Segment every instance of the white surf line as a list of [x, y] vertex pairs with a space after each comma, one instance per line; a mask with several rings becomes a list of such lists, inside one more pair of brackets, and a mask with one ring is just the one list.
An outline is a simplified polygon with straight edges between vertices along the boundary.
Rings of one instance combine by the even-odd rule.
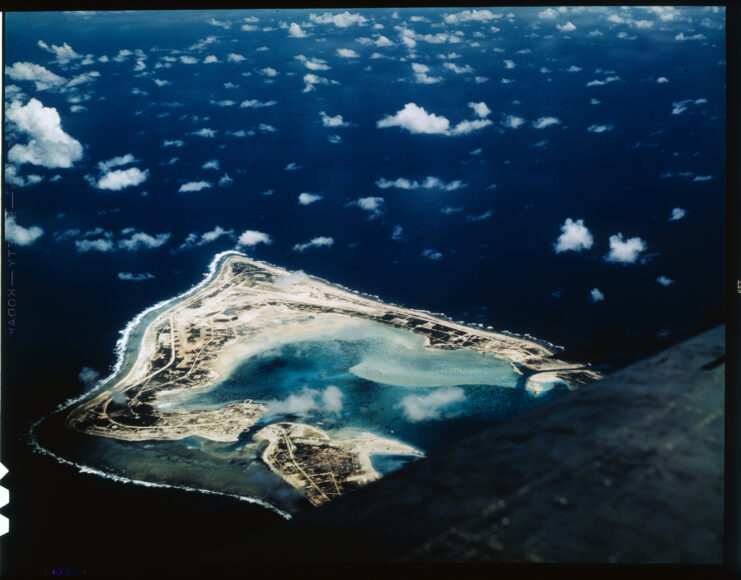
[[201, 488], [145, 481], [130, 478], [78, 463], [64, 458], [41, 446], [37, 441], [34, 430], [43, 419], [43, 417], [34, 423], [31, 430], [29, 442], [37, 453], [49, 456], [58, 462], [78, 469], [80, 473], [91, 474], [122, 483], [128, 483], [145, 487], [175, 489], [204, 494], [228, 497], [267, 508], [287, 520], [293, 519], [291, 515], [268, 502], [260, 499], [227, 492], [222, 492]]

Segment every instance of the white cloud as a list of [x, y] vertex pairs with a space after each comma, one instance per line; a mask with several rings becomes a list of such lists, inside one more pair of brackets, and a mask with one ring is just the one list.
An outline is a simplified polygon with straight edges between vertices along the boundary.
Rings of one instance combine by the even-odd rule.
[[566, 68], [567, 72], [568, 72], [572, 73], [581, 71], [582, 70], [581, 67], [579, 67], [575, 65], [571, 65], [567, 70]]
[[551, 116], [547, 117], [541, 117], [537, 119], [537, 120], [533, 122], [533, 127], [537, 129], [541, 129], [546, 128], [553, 125], [558, 125], [562, 123], [558, 118]]
[[541, 19], [546, 19], [550, 20], [558, 18], [558, 14], [553, 8], [549, 7], [544, 10], [540, 12], [539, 11], [538, 17]]
[[234, 179], [230, 177], [226, 172], [223, 176], [221, 176], [218, 182], [219, 187], [224, 187], [232, 185], [234, 183]]
[[251, 247], [261, 243], [270, 244], [272, 243], [272, 239], [270, 235], [265, 233], [253, 230], [245, 230], [240, 236], [237, 243], [238, 246]]
[[595, 124], [588, 127], [587, 130], [588, 132], [597, 133], [601, 133], [614, 130], [615, 127], [612, 125], [597, 125]]
[[593, 288], [590, 292], [590, 300], [594, 303], [604, 301], [605, 297], [603, 293], [597, 288]]
[[465, 391], [459, 387], [450, 387], [448, 388], [440, 388], [434, 389], [429, 395], [408, 395], [403, 398], [398, 405], [403, 409], [405, 417], [412, 422], [416, 422], [439, 419], [443, 417], [443, 409], [455, 403], [460, 403], [466, 400]]
[[403, 229], [401, 225], [395, 225], [392, 230], [391, 239], [395, 241], [400, 241], [404, 240], [404, 236]]
[[297, 55], [295, 58], [303, 63], [305, 67], [311, 70], [328, 70], [331, 68], [324, 60], [313, 58], [308, 58], [303, 55]]
[[38, 46], [48, 52], [55, 55], [56, 62], [60, 64], [67, 64], [72, 60], [82, 58], [82, 55], [78, 54], [71, 46], [65, 42], [60, 46], [54, 45], [50, 46], [40, 39], [37, 43]]
[[234, 62], [236, 63], [241, 62], [245, 60], [245, 58], [243, 55], [235, 53], [229, 53], [227, 57], [227, 62]]
[[301, 243], [293, 245], [293, 250], [296, 251], [303, 252], [310, 248], [327, 247], [331, 247], [335, 241], [332, 237], [320, 236], [314, 238], [308, 242]]
[[31, 245], [44, 234], [43, 229], [37, 226], [23, 227], [17, 224], [16, 219], [14, 215], [8, 215], [7, 209], [5, 212], [5, 239], [12, 242], [20, 246], [27, 246]]
[[217, 130], [215, 130], [208, 128], [203, 128], [197, 131], [194, 131], [190, 134], [206, 138], [213, 138], [216, 136]]
[[202, 169], [208, 169], [219, 170], [220, 166], [220, 164], [219, 160], [215, 159], [206, 162], [202, 165]]
[[78, 252], [83, 253], [89, 251], [109, 252], [114, 250], [114, 243], [111, 239], [105, 238], [93, 239], [95, 240], [86, 239], [76, 240], [75, 245]]
[[507, 116], [502, 123], [505, 127], [513, 129], [517, 129], [526, 122], [524, 118], [512, 115], [507, 115]]
[[338, 144], [342, 141], [342, 137], [338, 135], [334, 134], [327, 137], [328, 141], [333, 144]]
[[501, 18], [502, 14], [494, 13], [487, 9], [478, 10], [474, 9], [475, 10], [464, 10], [460, 12], [451, 14], [446, 14], [444, 17], [445, 22], [449, 24], [455, 24], [472, 21], [479, 22], [484, 22], [484, 23]]
[[706, 38], [703, 34], [696, 34], [689, 36], [685, 35], [682, 31], [675, 36], [675, 40], [679, 41], [696, 40], [702, 40]]
[[325, 410], [328, 412], [337, 414], [342, 410], [343, 402], [342, 404], [343, 394], [335, 385], [329, 385], [322, 394], [322, 402]]
[[669, 79], [663, 76], [656, 78], [656, 82], [660, 84], [666, 83], [670, 82]]
[[428, 248], [423, 250], [421, 254], [424, 257], [431, 260], [439, 260], [444, 256], [439, 252], [432, 248]]
[[260, 108], [272, 106], [276, 105], [277, 101], [273, 100], [267, 101], [262, 101], [255, 99], [248, 99], [250, 100], [245, 100], [240, 103], [240, 108]]
[[509, 59], [503, 61], [506, 69], [512, 69], [516, 67], [516, 63], [513, 61]]
[[418, 106], [414, 103], [407, 103], [404, 108], [392, 116], [387, 115], [376, 123], [378, 128], [385, 128], [397, 126], [405, 129], [415, 134], [440, 134], [450, 136], [454, 136], [467, 134], [492, 124], [490, 120], [463, 121], [451, 129], [449, 119], [429, 113], [423, 108]]
[[28, 62], [16, 62], [10, 67], [5, 67], [5, 74], [14, 80], [19, 81], [23, 80], [27, 81], [31, 81], [35, 83], [36, 90], [40, 91], [62, 87], [67, 81], [62, 77], [50, 71], [43, 66]]
[[266, 67], [258, 71], [261, 75], [273, 78], [279, 74], [277, 70], [271, 67]]
[[336, 52], [340, 57], [345, 58], [356, 58], [360, 57], [360, 54], [359, 54], [355, 51], [351, 49], [345, 48], [338, 48]]
[[484, 221], [492, 217], [494, 211], [490, 209], [479, 215], [470, 215], [466, 216], [467, 221], [471, 222], [475, 222]]
[[18, 164], [29, 163], [50, 168], [70, 168], [74, 162], [82, 158], [83, 149], [80, 143], [62, 130], [60, 117], [56, 109], [52, 107], [44, 107], [42, 103], [33, 97], [24, 107], [17, 101], [13, 102], [6, 110], [6, 119], [15, 124], [18, 130], [28, 135], [29, 139], [27, 145], [16, 144], [8, 152], [8, 160]]
[[180, 58], [181, 62], [185, 64], [197, 64], [199, 61], [195, 58], [191, 56], [185, 55], [181, 55]]
[[352, 204], [370, 213], [370, 219], [375, 219], [381, 216], [385, 209], [385, 198], [369, 196], [370, 197], [363, 197], [356, 200], [356, 201]]
[[682, 208], [676, 207], [678, 208], [673, 208], [669, 221], [676, 221], [684, 218], [686, 214], [686, 210]]
[[326, 12], [322, 15], [311, 13], [309, 17], [311, 21], [320, 24], [333, 24], [340, 28], [346, 28], [353, 25], [362, 25], [367, 22], [367, 18], [359, 14], [346, 11], [342, 13], [334, 14]]
[[556, 25], [556, 26], [560, 31], [565, 32], [571, 32], [575, 30], [576, 30], [576, 26], [570, 21], [563, 25]]
[[585, 86], [589, 87], [596, 86], [603, 86], [610, 83], [615, 82], [622, 78], [617, 75], [611, 75], [602, 80], [597, 79], [587, 82]]
[[617, 234], [609, 237], [610, 252], [605, 255], [605, 261], [626, 264], [636, 262], [639, 256], [647, 247], [645, 241], [638, 237], [635, 237], [624, 240], [622, 233]]
[[558, 238], [554, 246], [555, 252], [559, 253], [570, 250], [577, 251], [587, 250], [591, 248], [594, 242], [593, 237], [589, 230], [584, 224], [584, 219], [579, 219], [575, 221], [570, 218], [567, 218], [561, 228], [562, 233]]
[[697, 175], [693, 178], [693, 182], [701, 182], [710, 181], [714, 179], [714, 175], [707, 175], [703, 176], [699, 175]]
[[315, 90], [315, 86], [320, 84], [322, 85], [339, 84], [337, 81], [316, 75], [312, 73], [306, 73], [303, 78], [305, 84], [304, 87], [303, 92], [309, 92]]
[[275, 127], [271, 125], [263, 123], [258, 124], [258, 128], [261, 132], [266, 133], [272, 133], [277, 131], [279, 130]]
[[323, 392], [316, 389], [305, 387], [298, 393], [294, 393], [290, 395], [284, 400], [271, 400], [265, 401], [266, 409], [266, 415], [296, 414], [303, 415], [314, 411], [335, 414], [341, 413], [343, 405], [342, 400], [343, 394], [336, 386], [330, 385]]
[[688, 99], [678, 102], [672, 103], [672, 115], [679, 115], [683, 113], [687, 110], [689, 105], [693, 105], [698, 106], [707, 103], [707, 99], [703, 98], [697, 99]]
[[442, 77], [432, 77], [427, 74], [431, 69], [427, 66], [423, 64], [417, 63], [412, 63], [412, 67], [414, 72], [415, 82], [419, 84], [432, 84], [437, 83], [442, 81]]
[[93, 81], [101, 76], [98, 71], [88, 71], [90, 72], [83, 73], [74, 77], [67, 83], [67, 87], [70, 88]]
[[213, 242], [223, 236], [233, 237], [234, 231], [232, 230], [226, 230], [218, 225], [212, 230], [204, 233], [199, 236], [197, 232], [192, 232], [187, 236], [185, 240], [175, 251], [180, 251], [195, 247], [199, 247]]
[[285, 171], [291, 171], [300, 169], [301, 165], [300, 165], [295, 162], [289, 162], [284, 168]]
[[306, 37], [307, 33], [302, 29], [299, 24], [291, 22], [289, 28], [289, 37], [300, 38]]
[[484, 101], [476, 103], [474, 102], [469, 102], [468, 106], [473, 109], [474, 113], [480, 118], [484, 118], [491, 114], [491, 110], [488, 107]]
[[162, 146], [165, 147], [181, 147], [185, 145], [184, 141], [180, 140], [164, 140]]
[[392, 181], [382, 178], [380, 178], [375, 182], [376, 186], [382, 189], [386, 189], [391, 187], [408, 190], [423, 189], [438, 189], [446, 191], [454, 191], [465, 187], [469, 184], [456, 180], [450, 182], [446, 182], [437, 177], [432, 176], [428, 176], [421, 182], [414, 180], [410, 180], [406, 178], [398, 178]]
[[122, 238], [117, 241], [117, 248], [129, 251], [137, 251], [140, 249], [153, 249], [163, 245], [171, 238], [171, 233], [163, 233], [153, 236], [144, 232], [135, 232], [131, 233], [131, 227], [121, 231], [132, 234], [127, 238]]
[[308, 192], [304, 192], [298, 195], [298, 203], [301, 205], [309, 205], [324, 198], [322, 196], [317, 194], [313, 194]]
[[100, 375], [97, 371], [90, 367], [84, 366], [78, 375], [79, 380], [84, 384], [87, 389], [91, 388], [97, 381]]
[[119, 272], [117, 276], [120, 280], [127, 281], [132, 281], [136, 282], [143, 281], [155, 278], [155, 276], [148, 272], [140, 273], [123, 272]]
[[470, 65], [460, 66], [454, 63], [450, 62], [446, 62], [442, 65], [446, 68], [457, 74], [465, 74], [474, 72], [474, 69]]
[[305, 274], [302, 270], [298, 270], [280, 278], [275, 279], [273, 283], [275, 287], [283, 289], [288, 288], [297, 284], [303, 283], [310, 280], [309, 276]]
[[201, 181], [196, 182], [188, 182], [181, 185], [178, 191], [182, 193], [193, 192], [197, 192], [207, 188], [211, 188], [212, 186], [211, 182]]
[[124, 188], [137, 186], [147, 180], [150, 172], [147, 170], [141, 171], [139, 168], [134, 167], [123, 170], [113, 170], [106, 173], [95, 183], [95, 188], [115, 191], [119, 191]]
[[[31, 174], [22, 176], [17, 173], [18, 170], [16, 166], [11, 164], [6, 164], [5, 169], [5, 181], [19, 187], [25, 187], [37, 184], [43, 181], [44, 177], [36, 174]], [[53, 178], [49, 181], [53, 181]]]
[[129, 153], [122, 156], [118, 156], [113, 158], [106, 161], [102, 161], [97, 164], [98, 169], [102, 172], [107, 172], [114, 168], [130, 164], [135, 162], [138, 160], [131, 154]]
[[319, 114], [322, 120], [323, 127], [349, 127], [350, 123], [344, 121], [342, 115], [331, 116], [327, 115], [325, 111], [321, 111]]
[[658, 277], [657, 276], [656, 280], [659, 284], [665, 287], [666, 287], [676, 282], [664, 275], [662, 275]]

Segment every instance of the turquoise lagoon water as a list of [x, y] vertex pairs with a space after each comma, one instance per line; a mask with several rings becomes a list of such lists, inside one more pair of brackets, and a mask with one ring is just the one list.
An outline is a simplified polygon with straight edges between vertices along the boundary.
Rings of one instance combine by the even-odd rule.
[[[425, 348], [423, 336], [374, 322], [354, 319], [349, 327], [333, 326], [318, 335], [268, 348], [245, 360], [226, 378], [209, 390], [178, 401], [165, 398], [170, 410], [191, 410], [217, 407], [248, 399], [266, 404], [267, 411], [260, 424], [288, 420], [315, 425], [337, 436], [351, 436], [347, 429], [361, 429], [397, 439], [426, 451], [484, 427], [501, 418], [518, 413], [558, 392], [559, 388], [537, 398], [525, 391], [523, 377], [512, 368], [511, 361], [466, 349], [446, 350]], [[375, 461], [382, 472], [401, 463], [388, 459]], [[246, 444], [254, 429], [239, 439]]]

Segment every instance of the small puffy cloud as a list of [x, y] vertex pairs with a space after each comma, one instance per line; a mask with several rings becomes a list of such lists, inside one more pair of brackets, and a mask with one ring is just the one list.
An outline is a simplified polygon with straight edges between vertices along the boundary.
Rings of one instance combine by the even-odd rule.
[[237, 245], [243, 247], [253, 247], [260, 243], [271, 244], [272, 240], [271, 236], [265, 233], [253, 230], [245, 230], [238, 239]]
[[191, 56], [186, 55], [182, 55], [181, 54], [180, 59], [183, 64], [197, 64], [199, 61], [195, 58]]
[[67, 87], [70, 88], [93, 81], [101, 76], [98, 71], [88, 71], [90, 72], [83, 73], [74, 77], [67, 83]]
[[313, 194], [308, 192], [304, 192], [298, 195], [298, 203], [301, 205], [309, 205], [324, 198], [322, 196], [317, 194]]
[[402, 398], [398, 405], [403, 411], [406, 418], [410, 421], [417, 422], [440, 419], [443, 417], [443, 410], [447, 407], [455, 403], [461, 403], [466, 400], [465, 391], [459, 387], [450, 387], [448, 388], [436, 388], [430, 394], [424, 395], [408, 395]]
[[142, 281], [153, 279], [156, 277], [149, 272], [139, 273], [123, 272], [119, 272], [117, 276], [120, 280], [137, 282]]
[[590, 301], [594, 303], [604, 301], [605, 297], [603, 293], [597, 288], [593, 288], [590, 292]]
[[610, 252], [605, 255], [605, 260], [609, 262], [628, 264], [635, 263], [640, 255], [647, 247], [645, 241], [638, 237], [629, 238], [625, 240], [621, 232], [617, 234], [609, 237]]
[[37, 45], [44, 50], [54, 55], [57, 63], [62, 64], [66, 64], [73, 60], [84, 57], [72, 49], [70, 45], [65, 42], [60, 46], [55, 45], [53, 44], [50, 46], [42, 40], [38, 40]]
[[189, 249], [193, 247], [199, 247], [211, 243], [224, 236], [233, 237], [234, 231], [232, 230], [227, 230], [217, 225], [213, 230], [204, 233], [199, 236], [197, 232], [192, 232], [187, 236], [185, 240], [175, 251], [181, 251]]
[[570, 21], [563, 25], [556, 25], [556, 26], [560, 31], [565, 32], [570, 32], [575, 31], [577, 27]]
[[585, 86], [589, 87], [596, 86], [603, 86], [607, 84], [621, 80], [621, 78], [617, 75], [611, 75], [601, 80], [597, 79], [587, 82]]
[[59, 88], [66, 84], [67, 80], [50, 71], [43, 66], [28, 62], [16, 62], [10, 67], [5, 67], [5, 74], [15, 81], [30, 81], [35, 83], [36, 90], [41, 91], [51, 89]]
[[5, 239], [12, 242], [20, 246], [30, 246], [39, 238], [44, 234], [43, 229], [37, 226], [32, 226], [27, 228], [17, 224], [16, 219], [14, 215], [8, 215], [7, 209], [5, 212]]
[[597, 125], [595, 124], [588, 127], [587, 130], [588, 132], [597, 133], [601, 133], [614, 130], [615, 127], [612, 125]]
[[449, 136], [456, 136], [468, 134], [492, 124], [490, 120], [479, 119], [472, 121], [463, 121], [451, 129], [448, 118], [429, 113], [423, 108], [418, 106], [414, 103], [407, 103], [402, 110], [391, 116], [387, 115], [376, 123], [378, 128], [385, 128], [397, 126], [405, 129], [415, 134], [439, 134]]
[[139, 168], [133, 167], [123, 170], [119, 169], [110, 171], [101, 176], [95, 184], [95, 188], [107, 190], [119, 191], [125, 188], [137, 186], [147, 180], [150, 172], [147, 170], [141, 171]]
[[357, 52], [351, 49], [345, 48], [338, 48], [336, 52], [340, 57], [345, 58], [358, 58], [361, 56]]
[[662, 84], [670, 82], [668, 78], [663, 76], [661, 76], [656, 79], [656, 81], [657, 83]]
[[56, 109], [52, 107], [44, 107], [42, 103], [33, 97], [24, 107], [17, 100], [6, 108], [6, 119], [14, 124], [19, 131], [27, 135], [29, 139], [27, 144], [16, 144], [8, 152], [8, 160], [17, 164], [29, 163], [49, 168], [69, 168], [77, 161], [82, 158], [83, 150], [81, 143], [63, 131], [60, 117]]
[[342, 142], [342, 137], [338, 135], [334, 134], [327, 137], [328, 141], [333, 144], [338, 144]]
[[204, 58], [203, 63], [207, 64], [216, 63], [220, 62], [218, 58], [214, 55], [209, 55]]
[[558, 118], [551, 116], [541, 117], [537, 119], [537, 120], [533, 122], [533, 127], [537, 129], [542, 129], [554, 125], [558, 125], [562, 123]]
[[509, 59], [507, 59], [503, 61], [506, 69], [512, 69], [516, 67], [516, 63], [513, 61]]
[[438, 189], [446, 191], [454, 191], [465, 187], [469, 184], [456, 180], [450, 182], [446, 182], [435, 176], [428, 176], [421, 182], [414, 180], [410, 180], [406, 178], [398, 178], [395, 180], [388, 180], [381, 177], [375, 182], [376, 186], [382, 189], [392, 188], [391, 187], [408, 190], [423, 189]]
[[105, 172], [109, 171], [114, 168], [130, 164], [135, 162], [138, 160], [131, 153], [120, 156], [118, 156], [108, 160], [99, 162], [97, 166], [100, 171]]
[[342, 115], [330, 116], [324, 111], [321, 111], [319, 114], [322, 120], [323, 127], [349, 127], [350, 123], [344, 121]]
[[427, 74], [431, 69], [429, 67], [420, 63], [412, 63], [411, 67], [412, 66], [415, 77], [415, 82], [419, 84], [432, 84], [437, 83], [442, 81], [442, 77], [434, 77]]
[[180, 147], [184, 146], [185, 142], [181, 140], [164, 140], [162, 146], [165, 147]]
[[356, 200], [353, 204], [354, 205], [370, 213], [369, 219], [375, 219], [381, 216], [385, 209], [385, 198], [369, 196], [370, 197], [363, 197]]
[[341, 412], [343, 405], [343, 394], [337, 386], [330, 385], [323, 392], [316, 389], [305, 387], [299, 392], [291, 394], [284, 400], [271, 400], [265, 401], [266, 409], [266, 415], [287, 414], [291, 414], [304, 415], [313, 412], [337, 414]]
[[466, 216], [467, 221], [471, 222], [475, 222], [484, 221], [492, 217], [493, 211], [490, 209], [479, 215], [470, 215]]
[[292, 171], [300, 169], [301, 165], [300, 165], [295, 162], [289, 162], [284, 168], [285, 171]]
[[119, 239], [117, 243], [117, 248], [133, 252], [142, 249], [153, 249], [164, 245], [171, 237], [171, 233], [163, 233], [153, 236], [144, 232], [133, 232], [127, 237]]
[[[16, 166], [11, 164], [6, 164], [5, 169], [5, 181], [19, 187], [25, 187], [37, 184], [43, 181], [44, 177], [36, 174], [20, 175], [18, 174], [18, 170]], [[61, 179], [61, 175], [57, 177]], [[54, 181], [53, 177], [50, 181]]]
[[227, 57], [227, 62], [232, 62], [236, 63], [241, 62], [245, 60], [245, 58], [243, 55], [235, 53], [229, 53]]
[[442, 65], [446, 68], [457, 74], [464, 74], [473, 73], [474, 69], [469, 65], [459, 66], [454, 63], [450, 62], [446, 62]]
[[336, 414], [342, 410], [343, 405], [342, 401], [343, 397], [342, 391], [334, 385], [329, 385], [322, 394], [322, 402], [324, 409], [328, 412]]
[[193, 132], [190, 134], [206, 138], [215, 138], [217, 131], [209, 128], [203, 128]]
[[200, 191], [204, 189], [212, 187], [212, 183], [205, 181], [199, 181], [197, 182], [188, 182], [181, 185], [178, 191], [181, 193], [196, 192]]
[[279, 74], [277, 70], [271, 67], [266, 67], [258, 71], [261, 75], [272, 78], [277, 76]]
[[682, 31], [675, 36], [675, 40], [680, 41], [698, 40], [702, 40], [706, 38], [703, 34], [699, 33], [692, 35], [685, 35]]
[[315, 58], [308, 58], [303, 55], [297, 55], [295, 58], [303, 63], [305, 67], [311, 70], [329, 70], [331, 67], [323, 60]]
[[558, 14], [553, 8], [549, 7], [539, 13], [538, 16], [541, 19], [552, 20], [558, 18]]
[[686, 210], [682, 208], [676, 207], [677, 208], [673, 208], [669, 221], [676, 221], [684, 218], [686, 214]]
[[579, 219], [575, 221], [570, 218], [567, 218], [561, 228], [562, 233], [558, 238], [554, 245], [555, 253], [559, 253], [571, 250], [580, 252], [591, 248], [594, 242], [592, 234], [584, 224], [584, 219]]
[[219, 160], [215, 159], [206, 162], [202, 165], [202, 169], [208, 169], [219, 170], [220, 166], [220, 164]]
[[404, 240], [404, 236], [403, 229], [401, 225], [395, 225], [392, 230], [391, 239], [395, 241], [400, 241]]
[[89, 389], [92, 388], [97, 381], [100, 375], [97, 371], [90, 367], [84, 366], [78, 375], [79, 380]]
[[568, 72], [572, 73], [581, 71], [582, 70], [581, 67], [575, 65], [571, 65], [567, 70], [566, 68], [567, 72]]
[[474, 22], [481, 22], [486, 23], [500, 18], [503, 16], [498, 13], [494, 13], [487, 9], [475, 10], [464, 10], [460, 12], [451, 14], [446, 14], [444, 17], [445, 22], [449, 24], [456, 24], [473, 21]]
[[507, 115], [505, 119], [501, 122], [505, 127], [513, 129], [517, 129], [518, 128], [525, 123], [525, 119], [521, 117], [512, 115]]
[[367, 18], [359, 14], [346, 11], [342, 13], [334, 14], [326, 12], [322, 15], [311, 13], [309, 17], [311, 21], [320, 24], [333, 24], [340, 28], [346, 28], [353, 25], [362, 25], [367, 22]]
[[423, 250], [421, 254], [424, 257], [430, 260], [438, 260], [443, 257], [442, 253], [441, 253], [434, 249], [429, 248]]
[[480, 118], [484, 118], [491, 114], [491, 111], [484, 101], [476, 103], [474, 102], [469, 102], [468, 106], [473, 109], [474, 113]]
[[272, 283], [275, 287], [283, 289], [288, 288], [297, 284], [303, 283], [310, 280], [309, 276], [301, 270], [299, 270], [277, 279]]
[[693, 178], [693, 182], [700, 182], [711, 181], [715, 178], [714, 177], [713, 175], [708, 175], [700, 176], [702, 175], [697, 175]]
[[306, 73], [303, 78], [304, 82], [304, 88], [302, 92], [310, 92], [315, 90], [316, 85], [326, 85], [339, 84], [338, 81], [328, 79], [328, 78], [319, 76], [315, 74], [311, 73]]
[[231, 185], [234, 183], [234, 179], [230, 177], [226, 172], [223, 176], [221, 176], [218, 182], [219, 187], [226, 187]]
[[303, 252], [307, 250], [307, 249], [325, 247], [330, 247], [334, 244], [334, 240], [332, 237], [320, 236], [314, 238], [307, 242], [295, 244], [293, 247], [293, 251]]
[[242, 108], [262, 108], [277, 105], [277, 101], [273, 100], [266, 101], [262, 101], [255, 99], [249, 99], [241, 102], [239, 106]]
[[109, 252], [114, 250], [114, 242], [108, 238], [100, 238], [98, 239], [81, 239], [75, 241], [75, 245], [78, 252], [81, 253], [92, 251]]
[[665, 287], [666, 287], [676, 282], [664, 275], [662, 275], [658, 277], [657, 276], [656, 280], [659, 284]]
[[298, 38], [303, 38], [307, 36], [307, 33], [302, 29], [300, 25], [292, 22], [289, 26], [289, 37]]

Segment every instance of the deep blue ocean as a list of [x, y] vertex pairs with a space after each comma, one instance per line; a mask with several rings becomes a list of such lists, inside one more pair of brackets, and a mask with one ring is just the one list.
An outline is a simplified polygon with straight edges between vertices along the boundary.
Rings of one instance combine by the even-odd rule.
[[[248, 255], [413, 308], [441, 312], [457, 320], [535, 336], [563, 346], [566, 358], [617, 368], [722, 322], [725, 316], [725, 14], [723, 8], [684, 7], [653, 11], [641, 8], [573, 9], [542, 16], [543, 8], [492, 9], [488, 15], [441, 8], [351, 10], [354, 17], [332, 18], [345, 11], [296, 10], [97, 13], [13, 13], [5, 15], [6, 106], [26, 107], [33, 98], [59, 115], [62, 131], [82, 145], [82, 154], [67, 167], [9, 160], [10, 141], [26, 146], [44, 137], [48, 124], [28, 131], [6, 118], [6, 184], [3, 201], [22, 231], [6, 229], [6, 239], [26, 240], [31, 227], [43, 229], [5, 265], [5, 293], [11, 269], [17, 304], [12, 335], [4, 331], [3, 424], [8, 462], [53, 471], [43, 460], [28, 457], [20, 442], [30, 422], [86, 388], [77, 376], [85, 366], [107, 376], [118, 334], [137, 313], [198, 283], [216, 253], [232, 248], [246, 229], [268, 234], [272, 242], [240, 247]], [[491, 123], [465, 134], [417, 133], [400, 126], [377, 126], [411, 103], [455, 126], [462, 121], [487, 120]], [[98, 163], [129, 155], [147, 180], [118, 190], [101, 189]], [[554, 247], [566, 219], [583, 220], [594, 240], [590, 248], [555, 253]], [[618, 234], [645, 242], [636, 261], [607, 262], [610, 236]], [[165, 244], [129, 251], [116, 244], [134, 232], [169, 235]], [[199, 236], [218, 227], [233, 233], [179, 250], [190, 233]], [[79, 251], [75, 241], [113, 240], [110, 251]], [[44, 180], [31, 185], [7, 184], [10, 164], [19, 176], [39, 175]], [[297, 251], [295, 245], [330, 236], [333, 245]], [[377, 182], [401, 178], [420, 188], [378, 187]], [[382, 198], [375, 213], [359, 206], [361, 198]], [[411, 64], [426, 65], [431, 83], [420, 82]], [[212, 187], [180, 193], [181, 185], [204, 180]], [[304, 191], [323, 197], [307, 206], [297, 202]], [[323, 126], [321, 113], [340, 119], [345, 126]], [[490, 112], [480, 118], [468, 104], [483, 102]], [[248, 100], [278, 103], [257, 108], [239, 105]], [[420, 187], [429, 176], [450, 187]], [[120, 273], [151, 275], [140, 281], [120, 279]], [[549, 117], [559, 122], [537, 129], [536, 120]], [[517, 129], [505, 124], [509, 115], [523, 119]], [[204, 128], [215, 132], [213, 138], [193, 134]], [[681, 219], [670, 220], [674, 208], [685, 210]], [[337, 49], [352, 50], [358, 56], [342, 57]], [[666, 287], [656, 281], [661, 275], [674, 281]], [[291, 22], [306, 36], [291, 36]], [[589, 300], [595, 287], [605, 300]], [[321, 80], [307, 86], [307, 73]], [[215, 159], [219, 170], [202, 167]]]

